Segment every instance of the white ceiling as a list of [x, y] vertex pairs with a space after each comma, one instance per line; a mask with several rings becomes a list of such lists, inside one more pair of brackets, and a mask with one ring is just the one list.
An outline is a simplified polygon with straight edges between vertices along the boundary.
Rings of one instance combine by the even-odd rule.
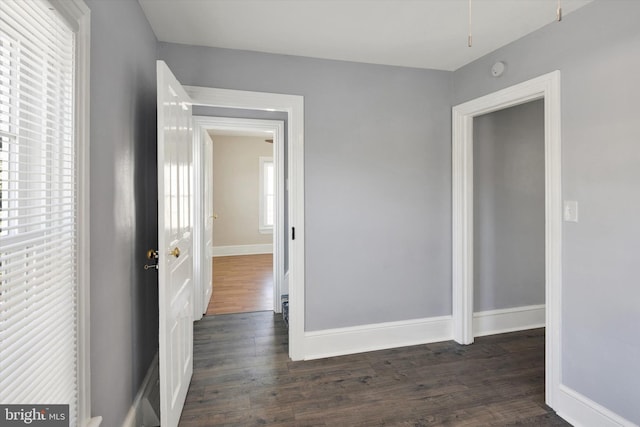
[[[468, 21], [468, 0], [139, 0], [142, 7], [159, 41], [360, 62], [448, 70], [454, 70], [555, 20], [557, 0], [472, 0], [471, 24], [473, 37], [473, 47], [467, 47]], [[560, 0], [564, 16], [593, 0]]]

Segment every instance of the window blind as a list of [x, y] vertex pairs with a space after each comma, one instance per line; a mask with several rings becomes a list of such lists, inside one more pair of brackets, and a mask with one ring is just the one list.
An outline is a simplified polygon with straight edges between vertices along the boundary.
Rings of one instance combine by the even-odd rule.
[[0, 404], [70, 404], [70, 425], [76, 425], [77, 389], [76, 217], [76, 166], [74, 144], [74, 34], [60, 15], [45, 0], [1, 0], [0, 5]]

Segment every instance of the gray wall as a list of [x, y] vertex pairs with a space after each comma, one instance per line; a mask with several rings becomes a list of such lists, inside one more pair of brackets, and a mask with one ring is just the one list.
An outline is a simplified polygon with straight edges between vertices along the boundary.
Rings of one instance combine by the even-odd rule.
[[86, 0], [91, 12], [91, 132], [90, 175], [91, 207], [91, 363], [92, 413], [104, 417], [103, 427], [121, 426], [158, 346], [158, 309], [157, 276], [155, 272], [143, 270], [146, 249], [157, 247], [156, 126], [156, 92], [155, 71], [156, 39], [138, 3], [133, 0]]
[[[306, 330], [311, 330], [450, 314], [451, 301], [450, 252], [450, 106], [559, 68], [562, 72], [563, 198], [580, 202], [580, 222], [563, 226], [562, 382], [635, 423], [640, 423], [640, 368], [640, 347], [635, 339], [640, 318], [640, 289], [637, 284], [640, 201], [636, 184], [640, 179], [640, 141], [637, 71], [640, 67], [640, 2], [608, 0], [596, 2], [453, 73], [371, 65], [158, 43], [158, 52], [184, 84], [305, 95], [305, 133], [307, 269]], [[86, 0], [92, 11], [91, 113], [91, 209], [92, 255], [91, 346], [93, 412], [105, 417], [104, 427], [120, 425], [157, 347], [157, 289], [154, 276], [141, 270], [145, 250], [156, 245], [155, 128], [155, 38], [135, 0]], [[499, 79], [490, 78], [489, 66], [498, 59], [507, 62], [507, 72]]]
[[451, 314], [450, 163], [450, 103], [452, 73], [324, 60], [232, 50], [159, 43], [159, 58], [165, 60], [182, 84], [299, 95], [305, 96], [306, 319], [305, 327], [308, 331]]
[[[563, 199], [579, 201], [579, 223], [563, 223], [562, 368], [562, 383], [635, 423], [640, 425], [640, 382], [638, 328], [640, 321], [640, 287], [638, 281], [640, 258], [640, 199], [638, 189], [640, 178], [640, 103], [640, 84], [638, 80], [640, 63], [640, 1], [596, 1], [567, 16], [561, 23], [554, 23], [454, 72], [455, 104], [557, 69], [562, 72], [562, 165]], [[507, 69], [503, 77], [494, 80], [489, 73], [491, 64], [499, 60], [507, 62]]]
[[473, 127], [474, 219], [474, 311], [484, 311], [545, 303], [545, 248], [544, 101], [538, 100], [474, 118]]

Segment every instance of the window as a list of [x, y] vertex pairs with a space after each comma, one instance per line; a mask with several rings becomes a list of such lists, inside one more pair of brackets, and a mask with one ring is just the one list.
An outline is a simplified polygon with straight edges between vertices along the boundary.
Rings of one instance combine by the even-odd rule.
[[259, 160], [259, 204], [259, 231], [262, 233], [273, 233], [274, 217], [274, 165], [272, 157], [260, 157]]
[[88, 420], [87, 376], [88, 356], [85, 339], [88, 327], [85, 306], [88, 253], [87, 224], [81, 224], [79, 218], [87, 210], [86, 187], [86, 170], [88, 147], [79, 146], [80, 138], [86, 137], [86, 112], [81, 113], [77, 100], [86, 101], [88, 78], [88, 10], [82, 1], [55, 2], [61, 9], [44, 0], [2, 0], [0, 4], [0, 402], [7, 404], [70, 404], [70, 425], [84, 425]]

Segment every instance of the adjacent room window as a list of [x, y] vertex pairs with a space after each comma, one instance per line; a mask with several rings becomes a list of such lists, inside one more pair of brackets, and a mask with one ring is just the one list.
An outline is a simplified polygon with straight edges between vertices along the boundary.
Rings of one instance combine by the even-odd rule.
[[260, 157], [259, 162], [259, 187], [260, 191], [259, 196], [259, 230], [263, 233], [273, 233], [274, 217], [274, 163], [272, 157]]
[[[76, 80], [76, 32], [51, 4], [44, 0], [21, 1], [1, 0], [0, 5], [0, 401], [4, 404], [70, 404], [69, 425], [79, 425], [78, 415], [86, 412], [79, 408], [84, 362], [78, 355], [83, 341], [79, 334], [79, 294], [83, 293], [79, 286], [79, 271], [85, 271], [77, 255], [84, 235], [78, 224], [79, 198], [79, 154], [77, 149]], [[69, 1], [66, 5], [78, 5], [78, 1]]]

